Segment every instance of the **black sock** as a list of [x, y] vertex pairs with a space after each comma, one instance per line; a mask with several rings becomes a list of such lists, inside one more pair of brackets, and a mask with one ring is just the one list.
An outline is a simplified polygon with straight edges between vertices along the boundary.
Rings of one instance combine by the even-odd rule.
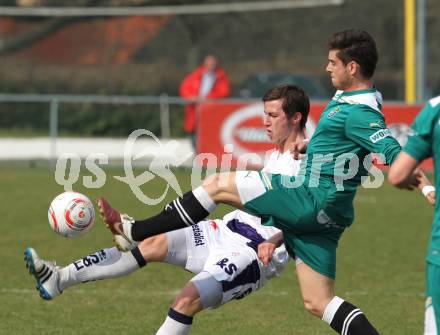
[[146, 262], [139, 249], [139, 247], [135, 247], [135, 248], [131, 250], [132, 255], [133, 255], [137, 262], [140, 268], [144, 267], [146, 264]]
[[372, 326], [366, 317], [361, 310], [347, 301], [343, 301], [339, 307], [334, 315], [330, 325], [334, 330], [340, 334], [345, 335], [379, 335], [378, 331]]
[[202, 205], [192, 192], [187, 192], [182, 198], [178, 198], [166, 206], [164, 210], [156, 216], [143, 220], [136, 220], [132, 227], [131, 236], [136, 241], [141, 241], [148, 237], [183, 228], [193, 225], [207, 217], [209, 213]]
[[178, 312], [171, 307], [169, 310], [168, 315], [169, 317], [178, 322], [183, 324], [190, 325], [191, 325], [193, 321], [193, 317], [185, 315], [179, 312]]

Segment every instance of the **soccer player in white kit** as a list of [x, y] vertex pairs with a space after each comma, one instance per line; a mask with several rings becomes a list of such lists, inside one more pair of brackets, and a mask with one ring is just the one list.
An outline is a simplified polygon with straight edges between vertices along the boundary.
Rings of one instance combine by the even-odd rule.
[[[194, 315], [203, 309], [214, 308], [234, 299], [240, 299], [264, 286], [268, 280], [280, 274], [287, 264], [289, 257], [284, 247], [278, 248], [268, 266], [264, 266], [257, 256], [257, 249], [259, 244], [279, 232], [278, 228], [261, 225], [261, 219], [239, 210], [227, 214], [221, 219], [207, 220], [183, 229], [185, 233], [174, 231], [148, 238], [136, 245], [128, 252], [122, 252], [114, 248], [101, 250], [61, 268], [39, 258], [34, 249], [28, 248], [25, 252], [26, 265], [36, 280], [38, 289], [42, 298], [49, 300], [60, 294], [65, 289], [74, 285], [90, 281], [120, 277], [128, 274], [144, 266], [150, 262], [163, 262], [176, 265], [196, 274], [184, 287], [169, 310], [168, 316], [156, 334], [180, 335], [189, 333]], [[264, 95], [264, 123], [269, 138], [278, 147], [269, 156], [263, 171], [286, 175], [297, 175], [301, 161], [293, 159], [290, 150], [305, 139], [305, 127], [309, 110], [309, 100], [303, 91], [295, 86], [286, 85], [273, 88]], [[98, 203], [104, 222], [134, 220], [125, 214], [121, 214], [110, 206], [104, 198], [99, 198]]]

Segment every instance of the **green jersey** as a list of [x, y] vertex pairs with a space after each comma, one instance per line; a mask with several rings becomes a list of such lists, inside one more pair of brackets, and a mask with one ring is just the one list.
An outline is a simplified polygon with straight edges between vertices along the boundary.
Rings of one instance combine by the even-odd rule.
[[283, 231], [285, 245], [290, 256], [299, 258], [306, 264], [319, 273], [330, 278], [336, 278], [336, 249], [340, 238], [345, 228], [351, 224], [354, 218], [353, 199], [357, 188], [362, 181], [362, 176], [367, 176], [367, 170], [371, 165], [371, 160], [363, 161], [371, 152], [383, 155], [381, 160], [390, 164], [402, 149], [386, 127], [381, 109], [382, 100], [380, 93], [373, 89], [359, 91], [347, 92], [338, 91], [322, 113], [314, 134], [309, 143], [306, 157], [303, 161], [300, 173], [297, 178], [280, 175], [270, 175], [264, 172], [248, 173], [242, 178], [236, 177], [236, 184], [246, 211], [265, 219], [270, 218], [275, 226]]
[[385, 164], [391, 164], [401, 150], [400, 146], [386, 127], [384, 117], [381, 111], [382, 99], [380, 92], [373, 88], [372, 89], [346, 92], [338, 90], [321, 115], [319, 122], [307, 148], [307, 160], [305, 170], [305, 184], [321, 207], [338, 225], [349, 226], [354, 218], [353, 201], [357, 188], [368, 174], [367, 170], [371, 167], [372, 158], [370, 153], [380, 154]]
[[[433, 157], [434, 161], [436, 181], [436, 190], [440, 189], [440, 96], [430, 100], [417, 116], [412, 125], [412, 132], [408, 138], [408, 141], [403, 150], [419, 162], [429, 157]], [[428, 253], [427, 260], [435, 264], [440, 265], [440, 216], [439, 193], [436, 191], [436, 202], [435, 211]]]

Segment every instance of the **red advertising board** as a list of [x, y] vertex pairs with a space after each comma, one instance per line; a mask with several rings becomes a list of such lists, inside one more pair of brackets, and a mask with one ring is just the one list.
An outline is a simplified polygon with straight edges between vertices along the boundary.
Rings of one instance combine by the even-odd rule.
[[[198, 153], [212, 153], [217, 159], [217, 166], [220, 166], [222, 155], [232, 149], [232, 164], [236, 165], [239, 158], [245, 154], [256, 153], [260, 158], [262, 163], [267, 151], [275, 148], [269, 141], [266, 135], [265, 129], [262, 123], [263, 109], [263, 104], [259, 102], [247, 104], [241, 103], [232, 104], [218, 103], [211, 103], [203, 105], [200, 109], [198, 140]], [[406, 143], [406, 134], [409, 126], [422, 107], [421, 105], [409, 105], [397, 104], [385, 104], [382, 109], [388, 127], [402, 146]], [[312, 103], [311, 106], [309, 119], [307, 125], [307, 136], [311, 137], [314, 131], [320, 115], [326, 104], [324, 103]], [[432, 160], [423, 163], [423, 168], [432, 169]]]

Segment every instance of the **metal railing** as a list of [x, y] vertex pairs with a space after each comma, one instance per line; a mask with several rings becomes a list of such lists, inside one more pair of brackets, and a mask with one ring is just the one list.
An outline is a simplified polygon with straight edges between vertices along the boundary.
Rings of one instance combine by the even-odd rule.
[[207, 4], [186, 4], [157, 6], [107, 7], [98, 7], [94, 6], [90, 7], [24, 7], [0, 6], [0, 15], [5, 16], [26, 16], [49, 17], [83, 17], [112, 16], [167, 15], [187, 15], [216, 14], [236, 12], [244, 12], [293, 9], [327, 6], [339, 6], [344, 4], [346, 0], [273, 0], [269, 2], [261, 1], [255, 1], [227, 3]]
[[[47, 103], [49, 108], [49, 125], [50, 153], [51, 161], [56, 161], [59, 113], [60, 104], [65, 103], [88, 103], [103, 104], [126, 105], [157, 105], [159, 108], [160, 128], [161, 138], [169, 138], [171, 134], [170, 125], [170, 105], [178, 105], [183, 106], [188, 104], [188, 100], [174, 96], [170, 96], [164, 93], [158, 96], [139, 96], [117, 95], [77, 95], [55, 94], [0, 94], [0, 103], [14, 102], [17, 103]], [[214, 101], [225, 103], [250, 102], [256, 100], [237, 98], [229, 98], [227, 99], [217, 99]], [[205, 100], [206, 103], [214, 100]]]

